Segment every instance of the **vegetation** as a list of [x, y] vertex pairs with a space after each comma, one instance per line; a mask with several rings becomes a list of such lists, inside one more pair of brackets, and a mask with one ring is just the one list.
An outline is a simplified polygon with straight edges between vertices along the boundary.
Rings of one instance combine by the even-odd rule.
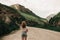
[[59, 13], [49, 20], [49, 25], [53, 26], [51, 27], [54, 28], [54, 30], [60, 31], [60, 11]]
[[15, 30], [18, 30], [20, 28], [18, 24], [20, 24], [22, 20], [25, 20], [25, 18], [20, 15], [17, 11], [17, 10], [14, 9], [5, 5], [1, 4], [0, 5], [0, 37], [10, 33]]
[[[0, 37], [10, 33], [15, 30], [18, 30], [19, 28], [20, 23], [24, 20], [26, 20], [27, 24], [27, 26], [32, 26], [42, 28], [53, 30], [58, 31], [60, 31], [60, 23], [59, 25], [60, 21], [60, 12], [55, 16], [49, 20], [49, 22], [44, 18], [39, 17], [33, 13], [33, 12], [28, 9], [24, 7], [21, 8], [23, 9], [21, 9], [17, 7], [19, 9], [14, 8], [14, 6], [12, 7], [7, 6], [2, 4], [0, 4]], [[18, 6], [21, 7], [21, 6], [22, 5]]]
[[[53, 30], [58, 31], [60, 31], [58, 27], [51, 25], [50, 22], [54, 23], [52, 22], [55, 21], [56, 17], [55, 20], [53, 16], [54, 21], [53, 19], [53, 21], [50, 20], [48, 24], [48, 21], [46, 19], [39, 17], [36, 15], [31, 11], [23, 6], [22, 6], [18, 4], [17, 5], [19, 6], [13, 5], [12, 4], [12, 9], [13, 7], [16, 11], [17, 10], [18, 13], [24, 18], [25, 18], [26, 21], [28, 26], [32, 26], [42, 28]], [[23, 18], [19, 19], [21, 20]], [[16, 9], [16, 8], [17, 8], [18, 9]], [[20, 22], [21, 22], [22, 21], [20, 21]]]
[[60, 26], [60, 12], [52, 18], [50, 19], [49, 23], [54, 26]]
[[43, 18], [39, 17], [33, 13], [33, 12], [21, 5], [17, 4], [13, 5], [11, 7], [17, 10], [20, 14], [21, 15], [26, 19], [27, 23], [28, 26], [32, 26], [39, 27], [43, 27], [47, 20]]

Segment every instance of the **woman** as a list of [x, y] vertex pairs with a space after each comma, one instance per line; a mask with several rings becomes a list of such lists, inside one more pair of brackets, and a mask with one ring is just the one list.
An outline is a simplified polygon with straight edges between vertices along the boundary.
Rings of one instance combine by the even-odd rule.
[[21, 24], [22, 30], [22, 40], [27, 40], [27, 35], [28, 29], [26, 27], [26, 22], [24, 21], [23, 20]]

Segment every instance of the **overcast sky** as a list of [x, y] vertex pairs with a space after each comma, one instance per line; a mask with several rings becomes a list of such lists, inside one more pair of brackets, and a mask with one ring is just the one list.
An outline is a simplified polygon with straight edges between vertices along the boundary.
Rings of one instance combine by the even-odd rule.
[[4, 4], [9, 6], [13, 4], [20, 4], [26, 7], [27, 8], [29, 8], [31, 10], [37, 15], [41, 17], [45, 18], [49, 15], [51, 14], [55, 14], [60, 11], [60, 0], [0, 0], [0, 3]]

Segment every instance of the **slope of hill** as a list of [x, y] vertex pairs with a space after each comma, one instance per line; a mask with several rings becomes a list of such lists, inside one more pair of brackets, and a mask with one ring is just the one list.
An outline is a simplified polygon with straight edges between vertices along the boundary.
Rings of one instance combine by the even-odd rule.
[[[33, 16], [39, 17], [34, 14], [31, 10], [29, 10], [28, 8], [25, 8], [25, 7], [19, 4], [14, 4], [14, 5], [11, 5], [12, 8], [16, 8], [17, 10], [20, 10], [22, 12], [27, 14], [29, 14]], [[40, 17], [39, 18], [40, 18]]]
[[[20, 22], [20, 18], [21, 20], [24, 19], [22, 16], [14, 9], [10, 7], [9, 7], [0, 3], [0, 36], [3, 36], [3, 35], [10, 33], [11, 31], [19, 29], [19, 26], [16, 23]], [[22, 18], [22, 19], [21, 18]]]
[[50, 24], [55, 26], [60, 27], [60, 11], [59, 13], [52, 18], [51, 18], [49, 22]]
[[[23, 11], [19, 10], [19, 9], [16, 5], [16, 8], [18, 8], [18, 10], [17, 10], [8, 6], [4, 5], [0, 3], [0, 27], [1, 25], [0, 29], [1, 27], [0, 32], [0, 36], [2, 36], [11, 32], [14, 30], [19, 29], [18, 23], [19, 24], [22, 22], [20, 21], [26, 20], [28, 25], [30, 26], [34, 26], [38, 27], [36, 26], [43, 27], [45, 25], [46, 21], [46, 20], [37, 16], [31, 11], [29, 9], [23, 8], [25, 9], [21, 8], [23, 9], [21, 10], [25, 10]], [[24, 12], [26, 9], [28, 11]], [[19, 7], [21, 7], [20, 5]], [[27, 14], [27, 12], [28, 12], [28, 13]]]
[[[28, 40], [60, 40], [60, 32], [57, 32], [49, 30], [39, 28], [29, 27], [28, 28], [29, 32], [28, 30], [28, 38], [27, 36]], [[19, 30], [14, 33], [9, 35], [2, 38], [2, 40], [21, 40], [21, 30]]]
[[41, 27], [48, 21], [46, 19], [39, 17], [32, 12], [32, 11], [27, 8], [24, 7], [24, 6], [17, 4], [10, 6], [15, 9], [17, 9], [17, 10], [26, 20], [28, 25], [32, 26], [36, 26], [40, 25]]
[[47, 18], [46, 18], [48, 21], [56, 15], [54, 14], [49, 14], [51, 15], [47, 16]]

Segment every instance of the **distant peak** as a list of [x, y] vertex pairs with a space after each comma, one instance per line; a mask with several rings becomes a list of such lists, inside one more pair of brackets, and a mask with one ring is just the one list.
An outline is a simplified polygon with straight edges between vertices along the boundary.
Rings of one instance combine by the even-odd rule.
[[48, 15], [46, 19], [49, 20], [57, 14], [50, 14], [49, 17]]
[[25, 7], [20, 4], [14, 4], [10, 6], [18, 6]]

